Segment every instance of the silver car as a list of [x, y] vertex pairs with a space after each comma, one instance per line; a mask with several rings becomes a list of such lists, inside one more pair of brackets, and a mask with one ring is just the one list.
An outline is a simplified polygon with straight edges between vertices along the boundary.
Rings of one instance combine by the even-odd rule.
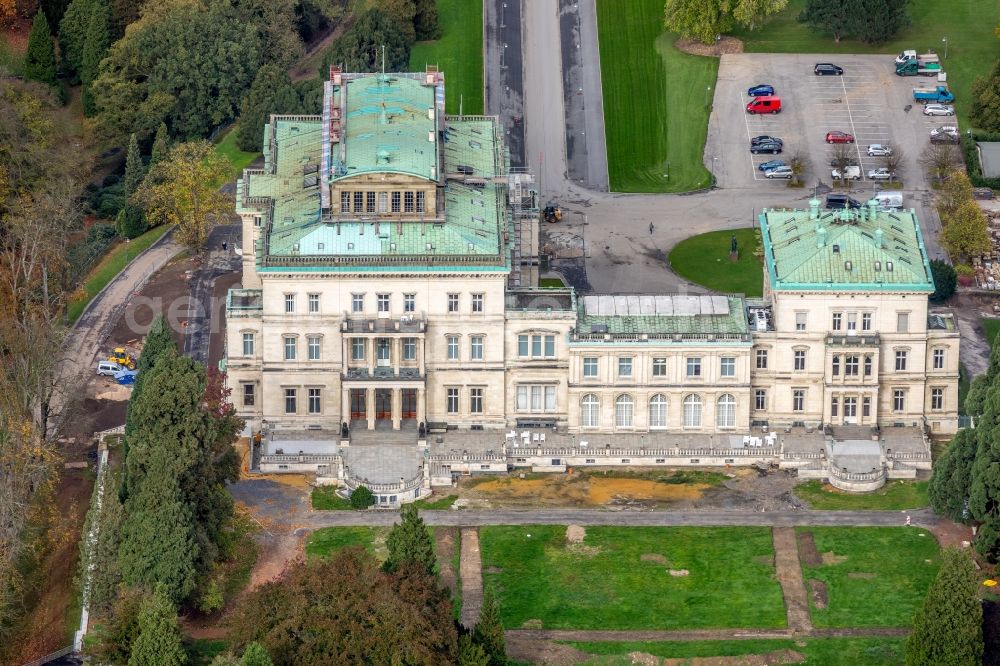
[[867, 149], [867, 155], [870, 157], [891, 155], [892, 151], [890, 146], [883, 144], [870, 144]]
[[952, 116], [955, 114], [954, 107], [950, 105], [938, 104], [929, 104], [923, 107], [923, 114], [927, 116]]
[[891, 180], [892, 174], [888, 168], [879, 168], [868, 171], [867, 176], [870, 180]]
[[764, 176], [769, 179], [779, 178], [780, 179], [790, 179], [793, 175], [793, 169], [789, 166], [781, 166], [765, 171]]

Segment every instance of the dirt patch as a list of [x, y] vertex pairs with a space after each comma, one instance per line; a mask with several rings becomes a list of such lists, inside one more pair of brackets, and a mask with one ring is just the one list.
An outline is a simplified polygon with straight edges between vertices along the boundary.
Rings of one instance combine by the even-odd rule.
[[647, 479], [603, 477], [574, 477], [561, 475], [551, 477], [524, 479], [507, 477], [475, 484], [470, 490], [480, 497], [485, 496], [497, 501], [510, 501], [529, 500], [535, 503], [548, 504], [554, 502], [599, 506], [637, 501], [660, 502], [693, 501], [700, 499], [710, 485], [698, 483], [680, 484], [669, 484]]
[[578, 544], [584, 541], [586, 534], [586, 530], [584, 527], [577, 525], [569, 525], [566, 530], [566, 534], [565, 537], [568, 544]]
[[543, 629], [543, 622], [539, 619], [529, 619], [524, 622], [521, 627], [523, 629]]
[[813, 606], [818, 609], [825, 609], [828, 605], [828, 597], [827, 588], [824, 582], [814, 579], [810, 579], [808, 582], [810, 587]]
[[635, 500], [648, 500], [659, 501], [698, 500], [711, 485], [698, 483], [686, 484], [667, 484], [645, 479], [594, 478], [589, 480], [588, 498], [591, 504], [598, 505], [609, 504], [613, 499], [623, 497]]
[[816, 549], [813, 533], [806, 531], [797, 533], [799, 557], [803, 564], [810, 567], [819, 566], [824, 562]]
[[645, 553], [640, 556], [640, 560], [646, 562], [651, 562], [662, 565], [668, 565], [668, 561], [666, 557], [660, 554], [652, 553]]
[[456, 548], [456, 539], [458, 535], [458, 529], [451, 527], [439, 527], [434, 532], [437, 554], [437, 558], [440, 568], [439, 577], [442, 585], [452, 592], [455, 588], [458, 573], [454, 571], [452, 563]]
[[829, 551], [822, 554], [821, 559], [823, 565], [836, 565], [845, 562], [848, 558], [844, 556], [837, 555], [831, 551]]
[[507, 639], [506, 645], [508, 657], [520, 663], [536, 664], [542, 666], [574, 666], [588, 661], [592, 656], [567, 644], [518, 636]]
[[775, 563], [775, 559], [774, 556], [756, 556], [752, 559], [755, 563], [767, 566], [774, 567]]
[[494, 566], [489, 566], [484, 569], [484, 573], [493, 574], [499, 574], [503, 572], [503, 568], [498, 567]]
[[697, 40], [688, 38], [679, 38], [675, 43], [675, 47], [685, 53], [702, 56], [720, 56], [723, 54], [740, 53], [744, 53], [744, 47], [741, 40], [728, 36], [724, 36], [713, 44], [706, 45]]
[[670, 568], [669, 573], [672, 577], [685, 577], [689, 576], [689, 570], [685, 569], [674, 570]]
[[580, 543], [567, 544], [566, 550], [570, 553], [577, 556], [591, 558], [602, 552], [601, 548], [592, 546], [588, 546]]
[[851, 572], [847, 574], [847, 578], [856, 579], [861, 579], [868, 580], [876, 578], [876, 576], [874, 573], [864, 572]]

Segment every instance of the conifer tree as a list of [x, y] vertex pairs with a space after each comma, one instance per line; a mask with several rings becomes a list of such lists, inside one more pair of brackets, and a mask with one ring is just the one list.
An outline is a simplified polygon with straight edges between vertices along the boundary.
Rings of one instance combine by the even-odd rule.
[[56, 60], [54, 47], [48, 23], [44, 11], [38, 10], [33, 21], [24, 62], [23, 76], [27, 79], [37, 81], [53, 87], [57, 86]]
[[183, 645], [175, 607], [171, 602], [164, 586], [157, 585], [154, 593], [143, 602], [138, 616], [139, 632], [132, 645], [128, 666], [180, 666], [186, 663], [187, 657]]
[[413, 563], [425, 570], [428, 574], [433, 573], [436, 561], [433, 540], [414, 504], [404, 504], [400, 512], [401, 522], [394, 525], [387, 539], [388, 556], [384, 564], [385, 571], [392, 573], [397, 571], [408, 563]]
[[489, 658], [491, 666], [501, 666], [507, 663], [505, 638], [502, 623], [499, 604], [495, 596], [490, 588], [485, 588], [478, 622], [473, 632], [473, 640], [481, 646]]
[[80, 74], [81, 81], [83, 85], [83, 102], [84, 114], [89, 117], [96, 113], [96, 107], [91, 88], [92, 84], [98, 73], [100, 61], [104, 58], [110, 45], [110, 10], [107, 4], [102, 0], [94, 0], [91, 11], [83, 47]]
[[416, 0], [416, 10], [414, 20], [415, 31], [417, 40], [431, 40], [439, 38], [442, 34], [439, 25], [439, 14], [437, 6], [437, 0]]
[[254, 641], [249, 644], [245, 650], [240, 661], [241, 666], [273, 666], [273, 663], [268, 653], [260, 643]]
[[136, 134], [132, 133], [130, 136], [126, 160], [125, 172], [122, 181], [123, 192], [126, 198], [131, 198], [141, 184], [145, 174], [142, 158], [139, 149]]
[[93, 7], [99, 0], [73, 0], [68, 7], [59, 25], [58, 37], [60, 46], [61, 66], [64, 71], [69, 77], [69, 83], [74, 84], [78, 82], [83, 58], [83, 51]]
[[166, 157], [169, 151], [169, 137], [167, 127], [165, 122], [161, 122], [157, 129], [151, 151], [149, 167], [150, 171], [158, 163]]
[[945, 516], [957, 522], [964, 522], [969, 519], [968, 508], [969, 491], [971, 482], [972, 466], [976, 456], [977, 446], [975, 430], [965, 428], [958, 431], [941, 457], [934, 466], [929, 486], [929, 497], [935, 513]]
[[459, 666], [490, 666], [492, 662], [481, 645], [475, 642], [469, 634], [463, 634], [459, 637], [458, 646], [458, 662]]
[[942, 567], [930, 587], [922, 607], [915, 616], [913, 628], [906, 645], [906, 666], [980, 666], [983, 657], [982, 606], [977, 594], [978, 585], [970, 554], [967, 550], [949, 548], [942, 552]]

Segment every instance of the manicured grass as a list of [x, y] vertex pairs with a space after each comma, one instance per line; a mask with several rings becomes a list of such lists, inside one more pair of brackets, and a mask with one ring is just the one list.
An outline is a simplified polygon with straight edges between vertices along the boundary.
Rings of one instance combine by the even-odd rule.
[[792, 650], [806, 656], [805, 663], [811, 666], [839, 666], [846, 663], [855, 666], [894, 666], [902, 663], [905, 647], [905, 637], [878, 637], [874, 638], [804, 638], [797, 640], [767, 640], [663, 642], [600, 642], [596, 643], [574, 642], [570, 643], [573, 647], [593, 655], [605, 655], [585, 662], [587, 664], [632, 664], [637, 662], [626, 656], [634, 651], [665, 658], [686, 659], [763, 654], [780, 650]]
[[483, 48], [483, 15], [482, 0], [437, 0], [441, 33], [441, 39], [416, 43], [411, 50], [410, 71], [423, 72], [427, 64], [436, 65], [445, 75], [446, 113], [459, 114], [460, 99], [462, 113], [468, 115], [480, 115], [484, 113]]
[[985, 338], [991, 349], [992, 349], [997, 337], [998, 333], [1000, 333], [1000, 318], [983, 318], [980, 321], [984, 331]]
[[262, 155], [258, 152], [246, 152], [240, 149], [236, 143], [236, 124], [233, 124], [219, 140], [216, 144], [215, 149], [217, 153], [228, 160], [231, 166], [227, 180], [232, 181], [240, 177], [245, 169], [255, 160]]
[[345, 547], [359, 545], [381, 561], [385, 559], [385, 541], [390, 528], [386, 527], [332, 527], [315, 530], [309, 537], [305, 547], [306, 556], [311, 557], [326, 557], [334, 551]]
[[[747, 627], [772, 628], [785, 626], [785, 613], [780, 587], [774, 578], [772, 537], [769, 528], [724, 528], [588, 527], [583, 544], [565, 544], [565, 526], [492, 526], [480, 528], [480, 544], [485, 582], [499, 593], [504, 626], [517, 629], [527, 622], [548, 629], [661, 629]], [[672, 576], [668, 570], [689, 570], [688, 576]]]
[[942, 64], [948, 75], [949, 86], [955, 91], [957, 102], [957, 115], [961, 125], [968, 125], [968, 101], [973, 80], [978, 76], [987, 74], [1000, 54], [1000, 42], [993, 33], [1000, 20], [1000, 3], [977, 0], [951, 0], [944, 5], [938, 0], [911, 0], [908, 9], [912, 24], [889, 43], [874, 46], [846, 39], [836, 44], [832, 38], [812, 31], [796, 20], [807, 0], [790, 0], [786, 9], [756, 31], [736, 30], [733, 35], [743, 40], [745, 51], [752, 52], [800, 53], [874, 53], [897, 54], [904, 49], [917, 49], [920, 53], [932, 48], [944, 55], [943, 38], [948, 37], [948, 55]]
[[[691, 237], [677, 244], [671, 251], [668, 259], [672, 270], [682, 277], [713, 290], [728, 293], [742, 293], [749, 297], [758, 297], [762, 295], [763, 283], [763, 272], [761, 259], [753, 253], [758, 244], [756, 231], [752, 229], [737, 229], [711, 232]], [[735, 262], [730, 261], [731, 236], [736, 235], [739, 251], [739, 259]]]
[[312, 508], [316, 510], [353, 510], [349, 500], [343, 498], [336, 494], [336, 487], [332, 486], [321, 486], [313, 489], [311, 493], [311, 498]]
[[711, 184], [711, 175], [702, 163], [710, 106], [718, 68], [718, 59], [683, 54], [674, 47], [675, 35], [663, 32], [663, 0], [597, 0], [597, 10], [610, 190], [621, 192], [682, 192], [707, 187]]
[[889, 481], [879, 490], [863, 494], [840, 491], [818, 480], [812, 480], [794, 487], [794, 494], [809, 504], [811, 508], [821, 510], [896, 510], [927, 507], [928, 503], [928, 481], [905, 481], [901, 480]]
[[828, 527], [797, 528], [798, 532], [810, 531], [813, 535], [817, 552], [823, 556], [827, 563], [808, 567], [800, 547], [803, 573], [808, 591], [811, 579], [822, 581], [826, 587], [828, 606], [824, 609], [817, 608], [811, 594], [810, 599], [812, 623], [818, 627], [861, 627], [874, 626], [905, 627], [909, 625], [939, 567], [939, 547], [932, 534], [919, 528], [908, 527], [829, 528]]
[[543, 288], [565, 288], [565, 283], [561, 279], [557, 278], [540, 278], [538, 287]]
[[457, 495], [448, 495], [443, 497], [439, 497], [435, 499], [424, 498], [413, 503], [419, 510], [446, 510], [451, 509], [455, 502], [459, 499]]
[[124, 269], [127, 264], [126, 257], [130, 261], [152, 245], [171, 228], [167, 225], [161, 225], [146, 232], [128, 243], [118, 242], [107, 254], [90, 272], [84, 282], [82, 288], [85, 294], [83, 298], [71, 301], [67, 309], [67, 318], [70, 325], [80, 317], [88, 303], [110, 282]]

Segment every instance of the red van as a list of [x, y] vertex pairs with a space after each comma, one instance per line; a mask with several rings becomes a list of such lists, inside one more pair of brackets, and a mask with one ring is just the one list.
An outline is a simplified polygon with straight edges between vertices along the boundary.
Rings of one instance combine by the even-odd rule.
[[773, 96], [760, 96], [750, 101], [746, 106], [746, 111], [751, 114], [766, 113], [770, 113], [775, 114], [780, 112], [782, 107], [780, 97], [771, 95]]

